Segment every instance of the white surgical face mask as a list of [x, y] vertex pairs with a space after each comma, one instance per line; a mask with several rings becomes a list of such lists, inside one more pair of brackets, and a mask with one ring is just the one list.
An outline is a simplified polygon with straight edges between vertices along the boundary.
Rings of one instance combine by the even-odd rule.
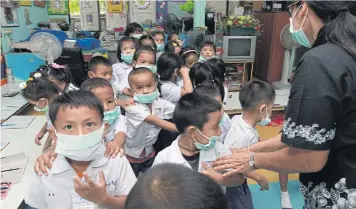
[[55, 152], [64, 156], [70, 159], [78, 161], [91, 161], [101, 154], [104, 155], [105, 149], [100, 149], [103, 142], [104, 128], [104, 124], [102, 127], [95, 131], [85, 135], [67, 135], [56, 132], [57, 142]]

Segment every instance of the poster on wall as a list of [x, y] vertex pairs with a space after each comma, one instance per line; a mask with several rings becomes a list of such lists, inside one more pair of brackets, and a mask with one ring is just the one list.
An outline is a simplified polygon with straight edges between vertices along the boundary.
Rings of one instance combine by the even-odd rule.
[[80, 1], [81, 20], [80, 25], [81, 23], [81, 28], [82, 30], [91, 31], [100, 31], [100, 25], [99, 6], [99, 2], [97, 1], [88, 0], [86, 1]]
[[117, 1], [113, 0], [109, 0], [111, 1], [108, 1], [108, 12], [111, 13], [122, 13], [123, 11], [123, 1], [121, 0]]
[[1, 7], [1, 26], [4, 27], [18, 27], [19, 25], [17, 10], [17, 8], [5, 7]]
[[136, 8], [140, 10], [145, 10], [149, 7], [150, 3], [150, 0], [133, 0], [133, 3]]
[[45, 7], [46, 3], [46, 1], [44, 0], [34, 0], [33, 2], [34, 6], [41, 7]]
[[30, 0], [19, 0], [19, 5], [22, 6], [32, 6], [32, 1]]
[[156, 21], [157, 23], [162, 22], [163, 22], [165, 17], [166, 17], [168, 13], [168, 9], [167, 5], [168, 1], [164, 1], [160, 0], [162, 1], [156, 1]]
[[49, 0], [48, 5], [48, 14], [51, 15], [64, 15], [69, 14], [69, 10], [68, 1], [66, 0]]

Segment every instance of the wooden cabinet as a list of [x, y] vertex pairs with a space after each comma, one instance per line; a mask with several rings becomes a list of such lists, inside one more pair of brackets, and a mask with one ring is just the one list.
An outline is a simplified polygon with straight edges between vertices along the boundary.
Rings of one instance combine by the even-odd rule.
[[275, 13], [269, 12], [260, 12], [255, 14], [258, 19], [260, 20], [263, 25], [263, 32], [262, 36], [258, 37], [256, 47], [255, 68], [254, 72], [254, 76], [260, 79], [271, 83], [277, 81], [281, 79], [283, 62], [284, 56], [284, 48], [280, 41], [280, 35], [282, 30], [289, 22], [289, 17], [287, 12], [279, 12]]

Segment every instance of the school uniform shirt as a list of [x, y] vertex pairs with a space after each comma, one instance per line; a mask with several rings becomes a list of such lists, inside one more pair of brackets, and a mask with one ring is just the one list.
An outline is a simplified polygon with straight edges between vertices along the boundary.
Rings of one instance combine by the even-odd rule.
[[110, 141], [114, 140], [116, 134], [120, 132], [127, 134], [126, 117], [123, 115], [119, 115], [115, 122], [110, 126], [108, 131], [104, 138], [106, 142], [110, 142]]
[[120, 62], [122, 63], [117, 63], [113, 65], [112, 64], [113, 70], [113, 78], [115, 82], [116, 87], [119, 92], [117, 93], [122, 94], [123, 88], [129, 88], [128, 80], [128, 76], [130, 72], [131, 72], [133, 68], [128, 66], [125, 62]]
[[181, 95], [182, 87], [177, 84], [170, 81], [163, 81], [161, 87], [161, 94], [162, 98], [166, 100], [175, 104], [178, 102], [181, 97]]
[[258, 142], [259, 139], [257, 131], [243, 120], [242, 115], [237, 115], [232, 118], [230, 125], [231, 123], [230, 129], [227, 134], [225, 139], [224, 144], [225, 145], [230, 148], [241, 148], [248, 147], [253, 144]]
[[156, 141], [161, 128], [157, 126], [151, 124], [144, 121], [146, 117], [150, 115], [154, 115], [161, 119], [172, 119], [175, 105], [161, 98], [158, 98], [152, 102], [152, 113], [147, 105], [140, 103], [136, 102], [135, 105], [129, 106], [127, 107], [126, 112], [127, 137], [126, 138], [125, 150], [126, 154], [130, 156], [135, 158], [139, 158], [144, 149], [146, 157], [151, 154], [154, 150], [153, 145]]
[[[52, 168], [49, 172], [48, 176], [43, 175], [41, 176], [36, 175], [31, 183], [26, 197], [25, 202], [32, 207], [40, 209], [67, 209], [78, 208], [79, 204], [84, 203], [93, 206], [87, 208], [96, 208], [94, 209], [102, 208], [82, 198], [75, 192], [73, 180], [73, 176], [78, 175], [63, 155], [58, 154], [57, 157], [53, 163]], [[128, 161], [125, 157], [108, 158], [103, 155], [99, 155], [97, 158], [90, 162], [89, 166], [85, 171], [88, 175], [95, 183], [99, 183], [100, 181], [99, 171], [102, 170], [104, 174], [106, 183], [106, 190], [109, 196], [127, 196], [137, 180]], [[99, 149], [103, 149], [104, 154], [105, 147], [102, 145]], [[85, 181], [83, 177], [81, 181]]]
[[222, 124], [220, 125], [221, 133], [221, 143], [223, 143], [223, 145], [227, 134], [230, 129], [231, 120], [228, 114], [226, 113], [224, 113], [223, 120], [222, 119]]
[[346, 50], [335, 44], [328, 43], [326, 36], [326, 29], [322, 28], [319, 32], [317, 39], [312, 48], [303, 55], [296, 68], [292, 82], [282, 135], [281, 141], [291, 147], [301, 149], [317, 151], [329, 151], [327, 162], [323, 168], [319, 171], [311, 173], [300, 173], [301, 192], [305, 199], [304, 203], [304, 208], [355, 208], [356, 206], [356, 132], [356, 58], [351, 56]]

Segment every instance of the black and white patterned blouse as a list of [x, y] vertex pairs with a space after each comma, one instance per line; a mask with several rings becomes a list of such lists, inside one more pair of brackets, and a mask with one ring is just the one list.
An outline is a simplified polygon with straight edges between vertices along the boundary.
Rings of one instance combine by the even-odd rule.
[[352, 57], [347, 51], [340, 47], [326, 42], [323, 30], [319, 34], [318, 38], [312, 49], [304, 54], [295, 72], [286, 115], [286, 119], [282, 134], [282, 141], [292, 147], [310, 150], [330, 150], [330, 152], [327, 163], [321, 171], [314, 173], [306, 173], [300, 174], [301, 191], [305, 198], [305, 203], [304, 208], [309, 209], [356, 209], [356, 57]]

